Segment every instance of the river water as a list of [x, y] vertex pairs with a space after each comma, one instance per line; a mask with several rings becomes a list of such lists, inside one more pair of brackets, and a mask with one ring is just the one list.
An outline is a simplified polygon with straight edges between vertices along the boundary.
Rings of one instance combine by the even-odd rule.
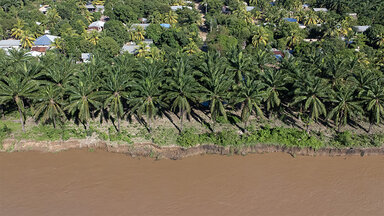
[[132, 158], [123, 154], [110, 153], [102, 151], [91, 152], [84, 150], [77, 150], [57, 153], [24, 152], [16, 153], [0, 153], [0, 215], [40, 215], [212, 215], [384, 215], [384, 156], [354, 157], [300, 157], [294, 158], [284, 153], [261, 154], [242, 156], [217, 156], [213, 155], [197, 156], [175, 161]]

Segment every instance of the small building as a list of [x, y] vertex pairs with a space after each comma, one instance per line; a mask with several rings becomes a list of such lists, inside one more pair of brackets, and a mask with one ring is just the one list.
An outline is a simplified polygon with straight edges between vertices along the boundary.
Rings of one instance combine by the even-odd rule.
[[96, 12], [100, 12], [102, 15], [104, 12], [104, 6], [102, 5], [96, 5]]
[[223, 6], [222, 9], [222, 13], [226, 14], [230, 14], [231, 12], [230, 8], [227, 6]]
[[92, 13], [95, 12], [96, 12], [96, 7], [89, 3], [90, 4], [86, 4], [85, 7], [88, 11]]
[[170, 6], [171, 10], [174, 11], [175, 11], [185, 8], [192, 10], [192, 7], [188, 6]]
[[256, 7], [252, 6], [246, 6], [246, 11], [250, 12], [251, 11]]
[[[121, 52], [121, 53], [125, 53], [128, 52], [130, 54], [135, 54], [133, 55], [137, 54], [140, 47], [140, 45], [139, 45], [134, 42], [130, 42], [126, 44], [122, 47]], [[153, 45], [153, 40], [149, 39], [145, 39], [145, 40], [141, 42], [144, 43], [147, 48], [149, 48], [152, 43]]]
[[40, 5], [41, 7], [39, 9], [40, 12], [44, 14], [46, 14], [50, 7], [49, 5]]
[[91, 59], [92, 54], [90, 53], [81, 53], [81, 59], [83, 63], [86, 63], [90, 61]]
[[87, 30], [96, 30], [100, 32], [104, 29], [104, 26], [105, 22], [101, 21], [96, 21], [94, 22], [89, 25]]
[[326, 8], [314, 8], [312, 9], [316, 12], [328, 12], [328, 9]]
[[10, 49], [19, 49], [21, 45], [21, 44], [20, 40], [15, 40], [11, 39], [9, 40], [0, 40], [0, 49], [2, 49], [7, 52]]
[[297, 19], [291, 18], [283, 18], [285, 21], [297, 23], [299, 21]]
[[35, 57], [39, 57], [44, 55], [45, 53], [45, 52], [31, 51], [26, 53], [29, 55]]
[[37, 46], [49, 46], [54, 42], [56, 38], [60, 38], [58, 36], [48, 35], [44, 35], [39, 37], [35, 40], [34, 45]]
[[172, 25], [165, 23], [160, 24], [161, 27], [166, 28], [170, 28], [171, 26]]
[[36, 52], [44, 53], [51, 48], [51, 44], [55, 41], [55, 39], [59, 38], [58, 36], [48, 35], [44, 35], [39, 37], [34, 41], [34, 45], [31, 47], [31, 51]]
[[369, 26], [353, 26], [353, 28], [355, 31], [355, 32], [359, 33], [363, 33], [364, 32], [369, 28], [371, 27]]
[[146, 24], [140, 23], [142, 24], [132, 24], [130, 29], [133, 30], [135, 30], [140, 27], [145, 30], [150, 24]]
[[346, 15], [354, 19], [355, 19], [359, 18], [357, 17], [357, 13], [347, 13]]
[[306, 26], [302, 24], [299, 24], [299, 28], [304, 29], [306, 28]]
[[309, 9], [310, 5], [308, 4], [304, 4], [303, 3], [302, 8], [306, 10]]

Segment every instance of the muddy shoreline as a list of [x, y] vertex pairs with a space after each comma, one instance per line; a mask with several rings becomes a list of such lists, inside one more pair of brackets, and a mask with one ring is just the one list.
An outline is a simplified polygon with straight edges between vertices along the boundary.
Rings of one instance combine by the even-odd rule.
[[259, 144], [251, 146], [235, 147], [226, 147], [209, 144], [196, 146], [196, 147], [185, 148], [178, 146], [158, 146], [152, 143], [139, 143], [123, 145], [99, 140], [97, 139], [76, 139], [64, 141], [38, 141], [5, 139], [3, 142], [0, 152], [23, 152], [28, 151], [51, 152], [57, 152], [74, 149], [82, 149], [86, 148], [91, 149], [102, 149], [108, 152], [117, 153], [121, 153], [129, 155], [133, 157], [148, 157], [160, 159], [171, 159], [176, 160], [192, 156], [208, 154], [227, 155], [245, 155], [254, 153], [258, 154], [280, 152], [289, 154], [294, 157], [297, 156], [369, 156], [384, 155], [384, 147], [370, 148], [341, 148], [341, 149], [329, 147], [318, 149], [293, 147], [289, 147], [276, 145]]

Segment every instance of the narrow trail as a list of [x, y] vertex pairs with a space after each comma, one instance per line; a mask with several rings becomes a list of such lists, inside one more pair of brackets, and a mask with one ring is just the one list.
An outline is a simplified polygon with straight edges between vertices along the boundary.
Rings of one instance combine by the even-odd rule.
[[201, 24], [199, 33], [200, 39], [201, 37], [204, 42], [205, 42], [207, 37], [207, 32], [202, 30], [202, 29], [206, 29], [206, 23], [205, 25], [206, 18], [205, 20], [205, 15], [201, 9], [200, 8], [200, 4], [195, 2], [194, 5], [195, 9], [198, 10], [201, 16]]

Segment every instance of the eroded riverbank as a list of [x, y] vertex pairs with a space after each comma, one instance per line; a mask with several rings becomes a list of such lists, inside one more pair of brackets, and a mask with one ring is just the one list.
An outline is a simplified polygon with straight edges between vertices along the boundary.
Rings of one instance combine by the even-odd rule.
[[57, 152], [74, 149], [81, 149], [86, 148], [94, 150], [95, 149], [102, 149], [108, 152], [127, 154], [134, 157], [149, 157], [159, 159], [179, 159], [197, 155], [210, 154], [229, 155], [238, 154], [243, 155], [255, 153], [268, 153], [281, 152], [290, 154], [292, 156], [369, 156], [384, 155], [384, 147], [358, 148], [340, 148], [329, 147], [317, 149], [294, 147], [289, 147], [278, 145], [270, 145], [262, 144], [247, 146], [226, 146], [226, 147], [215, 145], [201, 145], [193, 147], [185, 148], [178, 146], [159, 146], [151, 143], [120, 144], [111, 142], [107, 142], [96, 139], [81, 139], [62, 141], [40, 141], [20, 140], [20, 141], [9, 139], [3, 141], [0, 152], [13, 152], [28, 151], [51, 152]]
[[381, 215], [384, 211], [384, 156], [362, 157], [358, 156], [338, 157], [293, 157], [282, 153], [260, 154], [244, 156], [229, 156], [208, 155], [191, 157], [176, 161], [131, 158], [123, 154], [113, 154], [100, 150], [93, 152], [86, 150], [72, 150], [56, 153], [31, 152], [0, 153], [0, 215], [256, 215]]

